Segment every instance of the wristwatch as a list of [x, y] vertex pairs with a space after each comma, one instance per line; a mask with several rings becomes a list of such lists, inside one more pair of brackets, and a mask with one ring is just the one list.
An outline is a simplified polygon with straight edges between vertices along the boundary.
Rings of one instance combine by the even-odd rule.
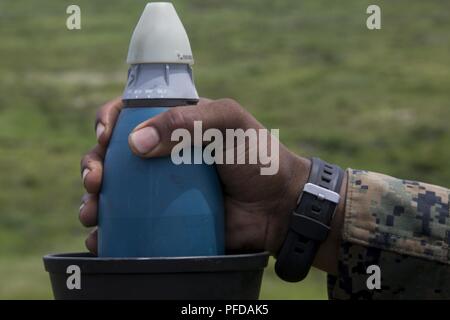
[[339, 166], [327, 163], [317, 158], [311, 158], [311, 169], [308, 180], [303, 189], [298, 199], [296, 209], [292, 212], [291, 217], [290, 226], [283, 244], [277, 256], [275, 267], [276, 274], [285, 281], [296, 282], [303, 280], [307, 275], [320, 245], [327, 237], [330, 229], [330, 225], [340, 200], [339, 192], [343, 181], [344, 172]]

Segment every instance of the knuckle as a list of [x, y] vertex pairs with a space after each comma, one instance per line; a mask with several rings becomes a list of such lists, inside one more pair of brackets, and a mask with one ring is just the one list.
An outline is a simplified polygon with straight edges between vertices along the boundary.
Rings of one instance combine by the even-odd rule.
[[100, 169], [102, 169], [102, 163], [103, 159], [99, 152], [98, 148], [99, 146], [97, 145], [93, 148], [81, 158], [80, 163], [80, 167], [81, 171], [86, 168], [90, 167], [94, 167]]
[[85, 169], [88, 165], [89, 159], [89, 154], [87, 154], [83, 156], [80, 162], [80, 168], [81, 170]]
[[241, 111], [242, 108], [240, 104], [235, 100], [231, 98], [224, 98], [222, 99], [216, 101], [216, 102], [219, 106], [228, 110], [229, 111]]
[[100, 121], [102, 117], [102, 113], [103, 107], [101, 107], [101, 108], [97, 110], [95, 118], [95, 122], [94, 126], [97, 127], [97, 125]]
[[82, 158], [80, 167], [81, 171], [88, 168], [90, 169], [94, 169], [96, 167], [95, 162], [91, 154], [87, 154]]
[[104, 120], [105, 114], [107, 110], [108, 105], [104, 105], [97, 110], [95, 118], [95, 122], [94, 127], [96, 128], [99, 122], [103, 122]]
[[96, 115], [95, 128], [100, 121], [104, 124], [108, 122], [108, 116], [113, 110], [117, 108], [120, 109], [121, 100], [115, 99], [110, 101], [109, 101], [104, 104], [97, 110]]
[[182, 109], [174, 108], [166, 112], [166, 125], [169, 130], [172, 131], [179, 128], [184, 128], [186, 125], [186, 118], [181, 110]]
[[230, 98], [225, 98], [217, 101], [217, 106], [220, 110], [220, 111], [224, 113], [228, 119], [234, 118], [238, 118], [238, 119], [243, 117], [245, 113], [245, 111], [241, 105], [235, 100]]
[[235, 100], [230, 98], [226, 98], [215, 101], [215, 107], [222, 118], [224, 123], [228, 126], [236, 127], [240, 127], [244, 125], [246, 121], [247, 117], [247, 113], [243, 107]]
[[82, 211], [80, 211], [78, 215], [79, 222], [84, 226], [86, 226], [85, 224], [84, 215]]
[[102, 117], [105, 113], [109, 113], [108, 112], [114, 104], [114, 100], [110, 100], [105, 103], [98, 109], [98, 113], [97, 113], [99, 117]]

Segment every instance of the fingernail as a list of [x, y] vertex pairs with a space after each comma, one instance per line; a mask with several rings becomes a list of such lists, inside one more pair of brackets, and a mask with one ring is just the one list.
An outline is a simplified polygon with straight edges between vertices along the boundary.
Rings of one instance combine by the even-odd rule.
[[131, 134], [130, 139], [132, 144], [135, 148], [140, 154], [145, 154], [149, 152], [158, 144], [160, 140], [159, 135], [157, 131], [154, 127], [145, 127]]
[[101, 123], [99, 122], [97, 125], [96, 130], [96, 134], [98, 140], [101, 135], [102, 135], [105, 130], [105, 126]]
[[82, 180], [84, 184], [84, 182], [86, 177], [90, 172], [90, 169], [86, 168], [83, 170], [82, 176]]

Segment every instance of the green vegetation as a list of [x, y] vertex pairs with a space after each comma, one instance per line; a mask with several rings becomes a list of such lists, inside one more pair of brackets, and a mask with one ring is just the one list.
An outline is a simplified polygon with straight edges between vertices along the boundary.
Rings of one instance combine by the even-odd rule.
[[[197, 87], [202, 95], [214, 98], [232, 96], [270, 128], [280, 128], [281, 141], [302, 155], [316, 155], [344, 166], [380, 171], [403, 178], [416, 179], [450, 187], [450, 134], [449, 130], [450, 108], [450, 2], [443, 0], [422, 1], [418, 0], [376, 1], [382, 8], [382, 31], [370, 31], [365, 28], [366, 7], [374, 1], [356, 0], [336, 1], [212, 0], [174, 1], [190, 36], [196, 62], [195, 70]], [[127, 67], [124, 62], [131, 33], [146, 1], [75, 1], [82, 9], [82, 31], [69, 31], [65, 28], [66, 8], [72, 1], [42, 0], [38, 2], [3, 0], [0, 4], [0, 298], [51, 298], [50, 286], [40, 258], [46, 253], [84, 250], [85, 231], [79, 224], [77, 214], [82, 190], [79, 174], [79, 159], [94, 143], [93, 119], [96, 109], [105, 101], [122, 93]], [[326, 298], [325, 274], [315, 271], [302, 284], [284, 284], [268, 269], [263, 283], [262, 298]]]

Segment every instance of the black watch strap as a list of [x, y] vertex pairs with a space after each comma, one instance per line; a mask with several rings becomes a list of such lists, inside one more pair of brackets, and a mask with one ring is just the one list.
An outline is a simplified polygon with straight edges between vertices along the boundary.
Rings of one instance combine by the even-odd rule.
[[340, 200], [339, 193], [344, 175], [343, 169], [335, 165], [329, 164], [317, 158], [312, 158], [310, 176], [298, 200], [297, 207], [292, 214], [290, 225], [286, 238], [278, 254], [275, 266], [275, 270], [278, 276], [286, 281], [295, 282], [303, 280], [307, 275], [320, 245], [327, 237], [330, 229], [330, 225], [335, 211]]

